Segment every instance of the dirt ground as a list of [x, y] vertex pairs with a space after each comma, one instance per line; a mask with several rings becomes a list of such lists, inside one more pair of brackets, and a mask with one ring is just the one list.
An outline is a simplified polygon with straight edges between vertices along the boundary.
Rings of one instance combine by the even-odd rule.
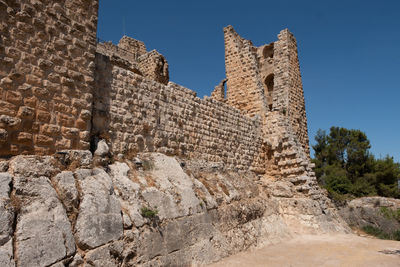
[[310, 235], [300, 236], [290, 240], [274, 245], [270, 245], [263, 248], [244, 252], [231, 256], [209, 266], [210, 267], [220, 267], [249, 266], [253, 267], [264, 266], [350, 266], [358, 266], [362, 267], [371, 266], [400, 266], [400, 241], [395, 241], [383, 240], [367, 237], [362, 237], [352, 234], [342, 234], [338, 235]]

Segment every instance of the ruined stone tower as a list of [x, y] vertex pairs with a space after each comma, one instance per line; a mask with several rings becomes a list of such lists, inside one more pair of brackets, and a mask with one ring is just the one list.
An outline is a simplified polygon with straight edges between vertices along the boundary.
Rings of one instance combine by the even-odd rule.
[[[306, 113], [297, 49], [297, 44], [293, 34], [286, 29], [281, 31], [277, 41], [258, 47], [253, 46], [252, 42], [239, 36], [231, 25], [224, 28], [225, 52], [226, 79], [213, 90], [212, 97], [216, 100], [221, 101], [240, 110], [249, 117], [259, 117], [262, 122], [263, 139], [262, 152], [259, 157], [264, 164], [261, 169], [267, 176], [278, 178], [292, 177], [305, 174], [313, 177], [312, 167], [310, 163]], [[226, 82], [226, 94], [223, 86]]]
[[251, 41], [244, 39], [237, 34], [231, 25], [224, 28], [225, 52], [225, 58], [227, 85], [226, 102], [231, 105], [241, 110], [250, 116], [258, 114], [266, 119], [265, 125], [274, 118], [274, 113], [279, 112], [288, 119], [289, 125], [292, 129], [287, 129], [294, 132], [308, 155], [309, 143], [307, 131], [307, 122], [301, 77], [297, 52], [297, 45], [294, 36], [286, 29], [281, 31], [278, 37], [278, 41], [258, 47], [253, 46]]

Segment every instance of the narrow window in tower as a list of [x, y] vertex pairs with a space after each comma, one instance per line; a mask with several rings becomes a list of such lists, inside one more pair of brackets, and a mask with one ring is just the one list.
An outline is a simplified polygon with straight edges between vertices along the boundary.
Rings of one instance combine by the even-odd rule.
[[267, 104], [269, 111], [272, 111], [273, 105], [273, 99], [274, 81], [274, 74], [271, 74], [267, 76], [264, 81], [266, 89], [265, 96], [266, 96]]

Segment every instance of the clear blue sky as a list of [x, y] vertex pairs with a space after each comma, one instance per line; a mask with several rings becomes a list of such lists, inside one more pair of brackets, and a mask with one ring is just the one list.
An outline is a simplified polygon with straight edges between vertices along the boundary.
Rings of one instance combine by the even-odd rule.
[[378, 157], [388, 154], [400, 162], [400, 1], [360, 1], [327, 1], [245, 1], [241, 0], [165, 1], [100, 0], [98, 37], [117, 43], [124, 33], [129, 36], [144, 41], [148, 50], [156, 49], [166, 57], [170, 67], [170, 80], [196, 91], [200, 97], [210, 94], [215, 85], [225, 77], [223, 27], [231, 24], [241, 36], [252, 41], [256, 46], [275, 41], [280, 30], [287, 28], [296, 36], [298, 43], [300, 65], [302, 73], [310, 140], [314, 144], [314, 135], [319, 128], [327, 130], [332, 126], [340, 126], [365, 131], [370, 140], [372, 147], [371, 151]]

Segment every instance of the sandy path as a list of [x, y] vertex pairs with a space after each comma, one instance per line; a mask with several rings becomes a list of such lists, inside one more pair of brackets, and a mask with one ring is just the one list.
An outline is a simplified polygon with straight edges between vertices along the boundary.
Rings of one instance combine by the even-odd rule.
[[208, 267], [220, 267], [249, 266], [253, 267], [264, 266], [352, 266], [400, 266], [400, 242], [376, 239], [349, 234], [347, 235], [310, 235], [300, 236], [293, 239], [276, 245], [272, 245], [256, 250], [243, 252], [224, 259]]

